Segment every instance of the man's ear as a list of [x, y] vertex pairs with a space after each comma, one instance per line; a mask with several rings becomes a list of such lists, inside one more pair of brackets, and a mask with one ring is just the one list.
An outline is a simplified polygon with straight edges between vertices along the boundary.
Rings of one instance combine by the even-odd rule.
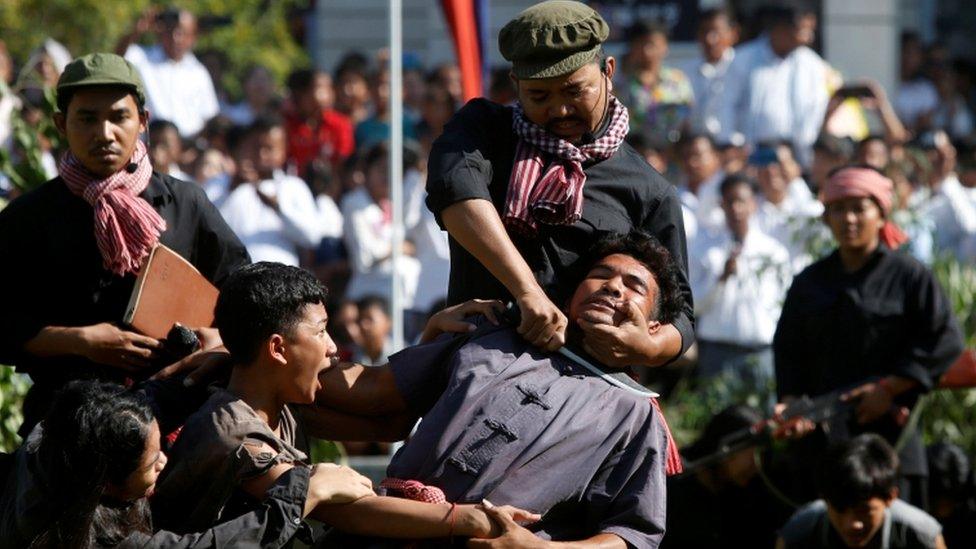
[[266, 349], [270, 358], [281, 365], [286, 365], [288, 361], [286, 354], [285, 338], [280, 334], [272, 334], [266, 341]]
[[615, 73], [615, 69], [616, 61], [613, 56], [607, 56], [604, 62], [604, 66], [605, 68], [604, 73], [608, 79], [608, 85], [612, 86], [612, 80]]
[[66, 136], [66, 114], [59, 111], [53, 113], [53, 120], [57, 129], [59, 133], [62, 137]]
[[144, 108], [139, 114], [140, 122], [140, 133], [144, 133], [148, 131], [148, 126], [150, 115], [149, 110]]
[[661, 329], [662, 325], [659, 321], [655, 320], [648, 320], [648, 333], [652, 335], [657, 333]]

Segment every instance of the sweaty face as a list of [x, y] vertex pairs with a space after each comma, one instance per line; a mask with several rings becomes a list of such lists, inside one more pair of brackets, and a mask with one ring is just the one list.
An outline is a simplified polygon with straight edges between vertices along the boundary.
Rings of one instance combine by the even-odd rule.
[[287, 378], [290, 382], [290, 394], [286, 394], [286, 402], [297, 403], [310, 403], [314, 401], [316, 393], [322, 387], [317, 376], [333, 365], [333, 358], [337, 353], [337, 347], [326, 330], [328, 317], [325, 307], [321, 303], [305, 305], [301, 318], [285, 338], [285, 356], [288, 362]]
[[824, 217], [830, 229], [840, 248], [859, 251], [871, 251], [878, 246], [879, 238], [879, 232], [885, 222], [881, 209], [873, 199], [865, 197], [849, 197], [828, 203], [825, 207]]
[[84, 87], [74, 92], [65, 114], [55, 114], [55, 124], [66, 138], [71, 151], [89, 171], [98, 176], [108, 176], [124, 168], [129, 162], [135, 149], [139, 134], [146, 129], [146, 117], [140, 114], [134, 97], [127, 89], [115, 87]]
[[828, 504], [828, 517], [834, 529], [848, 547], [857, 548], [868, 546], [883, 524], [885, 512], [890, 502], [880, 498], [876, 497], [857, 504], [848, 509], [840, 510]]
[[529, 120], [545, 129], [550, 133], [573, 143], [578, 143], [585, 133], [595, 131], [601, 122], [607, 106], [608, 95], [612, 88], [610, 81], [613, 74], [613, 58], [607, 58], [608, 75], [604, 75], [595, 63], [590, 63], [570, 74], [554, 78], [542, 79], [515, 80], [519, 99]]
[[146, 441], [146, 446], [136, 470], [127, 477], [124, 485], [120, 487], [114, 487], [110, 486], [109, 491], [113, 496], [124, 501], [134, 501], [152, 494], [158, 477], [167, 463], [167, 457], [162, 451], [160, 445], [160, 429], [158, 423], [153, 419]]
[[612, 254], [599, 261], [591, 268], [577, 288], [570, 301], [569, 310], [569, 319], [573, 322], [583, 319], [595, 323], [618, 325], [628, 316], [627, 312], [630, 303], [636, 304], [645, 318], [649, 318], [658, 298], [659, 288], [652, 274], [644, 264], [630, 256], [621, 254]]

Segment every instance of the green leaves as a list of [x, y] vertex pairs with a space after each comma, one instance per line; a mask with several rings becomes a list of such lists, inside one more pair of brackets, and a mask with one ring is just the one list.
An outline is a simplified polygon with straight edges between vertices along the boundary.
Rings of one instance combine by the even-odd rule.
[[13, 368], [0, 365], [0, 451], [11, 452], [15, 450], [20, 443], [20, 437], [16, 434], [23, 420], [22, 411], [23, 400], [30, 386], [30, 380], [25, 375], [16, 373]]

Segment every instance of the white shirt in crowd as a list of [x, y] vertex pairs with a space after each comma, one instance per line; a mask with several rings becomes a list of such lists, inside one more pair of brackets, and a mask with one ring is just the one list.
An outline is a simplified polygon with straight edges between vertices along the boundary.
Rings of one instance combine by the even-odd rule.
[[789, 254], [782, 245], [753, 225], [747, 233], [736, 262], [736, 272], [724, 281], [720, 281], [727, 260], [737, 245], [728, 230], [700, 238], [689, 257], [689, 271], [692, 290], [696, 303], [697, 337], [702, 340], [748, 346], [771, 344], [786, 292], [792, 280]]
[[[343, 199], [340, 206], [344, 220], [343, 237], [347, 249], [352, 275], [346, 291], [346, 299], [356, 300], [369, 295], [378, 295], [390, 300], [392, 296], [393, 265], [392, 256], [392, 245], [393, 229], [391, 221], [364, 188], [358, 188], [347, 194]], [[420, 271], [420, 265], [416, 258], [403, 255], [396, 267], [399, 277], [401, 294], [404, 298], [403, 305], [406, 309], [412, 308]]]
[[743, 134], [749, 144], [771, 141], [784, 140], [792, 142], [798, 159], [805, 167], [812, 161], [812, 146], [819, 134], [829, 99], [827, 85], [827, 66], [819, 55], [805, 45], [797, 48], [784, 58], [778, 57], [772, 49], [767, 36], [762, 36], [738, 48], [725, 76], [727, 100], [721, 103], [721, 135], [718, 141], [728, 141], [736, 130]]
[[934, 85], [928, 80], [924, 78], [919, 78], [908, 81], [900, 82], [893, 104], [899, 119], [910, 128], [915, 127], [918, 123], [920, 117], [933, 111], [939, 106], [939, 95]]
[[801, 177], [790, 182], [785, 199], [777, 205], [760, 197], [754, 223], [762, 232], [779, 242], [788, 252], [791, 258], [792, 272], [796, 274], [811, 263], [813, 259], [807, 249], [806, 239], [808, 231], [827, 231], [821, 224], [813, 221], [821, 217], [824, 206], [813, 196], [806, 183]]
[[439, 300], [446, 298], [450, 271], [450, 255], [448, 234], [439, 227], [434, 215], [425, 205], [426, 194], [424, 176], [416, 170], [409, 170], [404, 177], [407, 197], [405, 211], [406, 236], [415, 244], [415, 258], [419, 261], [420, 272], [413, 309], [427, 313]]
[[343, 216], [338, 206], [331, 196], [324, 194], [320, 194], [315, 198], [320, 226], [320, 238], [341, 238], [343, 229]]
[[719, 170], [711, 177], [702, 182], [699, 186], [697, 194], [692, 192], [686, 183], [678, 186], [677, 191], [681, 204], [686, 233], [686, 238], [690, 245], [700, 234], [724, 230], [725, 224], [724, 214], [721, 208], [721, 198], [720, 191], [721, 183], [725, 177], [724, 171]]
[[202, 185], [205, 193], [213, 205], [219, 209], [221, 209], [229, 194], [231, 178], [230, 174], [226, 173], [221, 173], [203, 182]]
[[721, 114], [722, 110], [722, 103], [726, 100], [725, 81], [728, 69], [735, 57], [735, 48], [728, 47], [717, 62], [711, 63], [699, 56], [680, 68], [689, 79], [693, 89], [695, 98], [691, 115], [692, 127], [700, 131], [704, 131], [713, 136], [723, 135]]
[[976, 188], [967, 188], [961, 184], [956, 174], [951, 174], [939, 184], [937, 189], [922, 206], [922, 213], [934, 223], [934, 246], [937, 252], [949, 252], [964, 261], [976, 261]]
[[182, 137], [190, 137], [196, 135], [203, 127], [205, 123], [219, 112], [219, 105], [210, 75], [206, 69], [191, 52], [187, 52], [179, 62], [169, 59], [159, 45], [146, 48], [133, 44], [127, 49], [125, 56], [139, 71], [145, 85], [148, 108], [154, 119], [171, 121], [176, 125]]
[[[232, 190], [219, 209], [224, 218], [246, 247], [253, 261], [272, 261], [294, 266], [298, 266], [300, 262], [299, 249], [316, 247], [321, 239], [319, 219], [315, 201], [307, 185], [298, 178], [277, 170], [272, 177], [257, 184], [243, 184]], [[258, 195], [258, 188], [265, 194], [277, 198], [280, 213], [264, 203]]]

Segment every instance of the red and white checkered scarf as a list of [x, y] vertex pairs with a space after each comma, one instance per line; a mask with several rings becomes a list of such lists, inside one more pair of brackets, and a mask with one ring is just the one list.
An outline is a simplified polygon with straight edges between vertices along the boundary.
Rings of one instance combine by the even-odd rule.
[[142, 260], [158, 242], [160, 234], [167, 229], [165, 220], [144, 200], [138, 196], [148, 187], [152, 172], [152, 168], [145, 145], [138, 140], [131, 161], [138, 165], [134, 172], [130, 173], [124, 169], [104, 178], [94, 175], [69, 151], [62, 158], [58, 166], [59, 173], [72, 193], [83, 198], [93, 206], [95, 218], [95, 237], [106, 269], [120, 276], [128, 272], [137, 273]]
[[[507, 195], [503, 219], [507, 227], [529, 237], [537, 233], [539, 223], [558, 225], [571, 225], [579, 220], [582, 212], [583, 190], [586, 178], [582, 163], [589, 160], [603, 160], [612, 156], [624, 140], [629, 128], [629, 116], [626, 108], [615, 97], [610, 96], [610, 122], [606, 132], [593, 142], [578, 147], [550, 133], [527, 118], [520, 103], [516, 103], [513, 119], [513, 128], [519, 139]], [[547, 156], [552, 159], [545, 172]]]

